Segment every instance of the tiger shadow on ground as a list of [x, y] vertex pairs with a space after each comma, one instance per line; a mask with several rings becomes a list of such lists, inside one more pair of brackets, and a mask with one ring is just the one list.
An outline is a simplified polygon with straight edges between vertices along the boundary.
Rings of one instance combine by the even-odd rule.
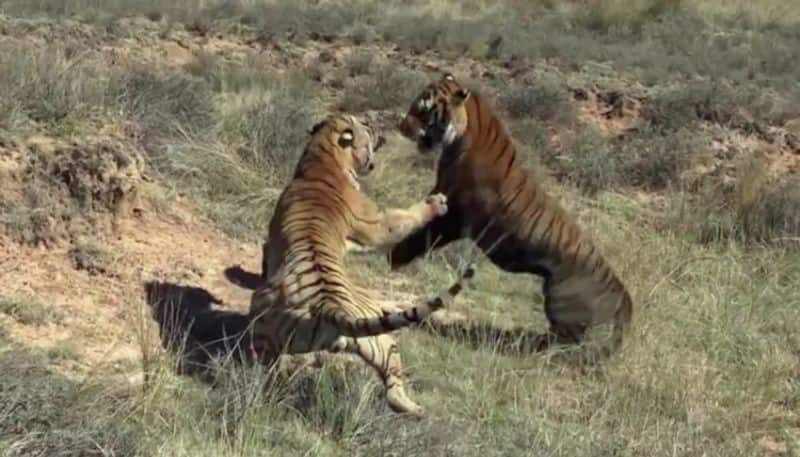
[[203, 288], [166, 282], [150, 281], [145, 283], [146, 301], [158, 326], [162, 346], [166, 351], [175, 355], [178, 361], [176, 369], [178, 374], [191, 376], [210, 381], [213, 374], [212, 368], [218, 360], [251, 361], [250, 346], [250, 319], [246, 314], [215, 309], [211, 305], [224, 303], [211, 293]]
[[[504, 355], [521, 356], [548, 351], [543, 344], [546, 338], [545, 334], [519, 327], [510, 329], [500, 328], [489, 324], [474, 322], [460, 316], [455, 318], [442, 316], [453, 316], [445, 311], [432, 315], [427, 322], [411, 326], [435, 335], [459, 342], [475, 350], [490, 350]], [[260, 274], [244, 270], [240, 265], [225, 268], [224, 274], [230, 282], [246, 289], [255, 290], [263, 279]], [[575, 351], [557, 351], [560, 357]]]
[[[192, 377], [227, 392], [221, 395], [249, 394], [248, 407], [255, 405], [255, 401], [277, 401], [306, 416], [313, 417], [314, 411], [326, 405], [320, 403], [326, 394], [320, 386], [321, 368], [326, 367], [335, 374], [326, 387], [337, 392], [348, 390], [351, 382], [345, 372], [361, 369], [361, 363], [343, 354], [330, 354], [322, 352], [288, 355], [266, 360], [254, 357], [251, 347], [251, 321], [248, 315], [231, 311], [216, 309], [212, 306], [225, 304], [206, 289], [166, 282], [150, 281], [145, 283], [146, 300], [158, 325], [162, 346], [177, 357], [176, 374]], [[236, 428], [243, 416], [238, 415], [228, 423], [228, 432]], [[383, 400], [376, 397], [372, 407], [384, 409]], [[350, 392], [342, 397], [355, 396], [356, 392]]]
[[232, 283], [246, 289], [254, 290], [258, 287], [262, 280], [261, 274], [251, 272], [244, 270], [240, 265], [237, 265], [226, 268], [224, 272], [225, 277]]
[[483, 350], [490, 349], [501, 354], [518, 356], [545, 351], [542, 345], [545, 335], [541, 333], [519, 327], [510, 329], [497, 327], [493, 325], [469, 320], [460, 316], [456, 319], [450, 318], [439, 318], [435, 315], [422, 325], [425, 330], [434, 335], [459, 342], [475, 350]]
[[535, 354], [547, 357], [548, 362], [588, 369], [609, 358], [614, 354], [603, 342], [604, 337], [597, 341], [587, 340], [579, 344], [547, 343], [549, 335], [520, 327], [508, 328], [500, 328], [489, 324], [472, 321], [462, 316], [452, 317], [438, 317], [435, 313], [429, 320], [421, 325], [430, 333], [465, 345], [474, 350], [487, 351], [508, 356], [519, 357]]

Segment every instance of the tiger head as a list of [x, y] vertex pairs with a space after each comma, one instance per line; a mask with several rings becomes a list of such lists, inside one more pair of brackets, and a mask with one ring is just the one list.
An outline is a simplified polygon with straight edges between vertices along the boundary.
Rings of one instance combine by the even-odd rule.
[[374, 169], [374, 154], [385, 142], [384, 137], [377, 134], [372, 126], [359, 120], [354, 116], [343, 112], [330, 115], [313, 126], [309, 132], [311, 136], [305, 155], [314, 154], [321, 152], [332, 154], [337, 164], [353, 178], [366, 175]]
[[459, 85], [452, 74], [446, 73], [439, 81], [431, 83], [414, 101], [399, 127], [403, 136], [417, 143], [419, 151], [423, 153], [428, 153], [440, 145], [445, 147], [451, 144], [463, 135], [467, 126], [467, 116], [465, 103], [470, 96], [470, 90]]

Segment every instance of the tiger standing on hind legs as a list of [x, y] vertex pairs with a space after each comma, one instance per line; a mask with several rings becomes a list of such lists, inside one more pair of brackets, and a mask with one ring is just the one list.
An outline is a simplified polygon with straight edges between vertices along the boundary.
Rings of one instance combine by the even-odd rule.
[[540, 336], [534, 345], [540, 351], [555, 343], [578, 344], [590, 327], [613, 320], [612, 350], [618, 350], [632, 318], [633, 306], [629, 293], [590, 239], [583, 235], [576, 222], [518, 163], [515, 146], [507, 129], [486, 99], [459, 84], [451, 74], [445, 74], [439, 81], [433, 82], [414, 100], [400, 125], [402, 135], [416, 143], [421, 153], [441, 147], [441, 154], [437, 161], [436, 182], [430, 195], [445, 194], [450, 209], [390, 249], [389, 259], [392, 269], [402, 267], [431, 249], [436, 249], [462, 238], [471, 238], [498, 268], [512, 273], [531, 273], [542, 277], [546, 313], [550, 326], [547, 334]]
[[404, 375], [397, 345], [390, 332], [422, 321], [458, 294], [474, 271], [469, 267], [460, 279], [445, 292], [421, 305], [403, 310], [379, 306], [364, 289], [352, 282], [345, 271], [344, 258], [349, 245], [376, 249], [393, 244], [438, 216], [446, 214], [447, 206], [444, 196], [434, 194], [407, 209], [380, 211], [374, 202], [359, 190], [358, 177], [372, 170], [374, 151], [382, 142], [369, 127], [350, 114], [335, 114], [316, 124], [310, 131], [311, 137], [297, 165], [294, 177], [280, 196], [270, 223], [269, 235], [264, 254], [265, 277], [252, 295], [250, 312], [252, 350], [262, 362], [269, 363], [281, 354], [300, 354], [318, 351], [347, 352], [358, 355], [378, 372], [384, 383], [388, 405], [395, 411], [420, 415], [423, 410], [406, 395]]

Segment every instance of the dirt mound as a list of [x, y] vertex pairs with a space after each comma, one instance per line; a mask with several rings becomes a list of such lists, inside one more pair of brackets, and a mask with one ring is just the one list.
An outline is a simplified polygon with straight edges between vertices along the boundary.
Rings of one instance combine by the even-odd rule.
[[49, 243], [94, 231], [112, 228], [119, 217], [133, 209], [138, 199], [138, 191], [144, 179], [145, 161], [142, 155], [122, 140], [112, 137], [85, 138], [80, 142], [66, 142], [44, 137], [28, 138], [22, 145], [14, 144], [0, 151], [4, 184], [0, 199], [0, 206], [5, 214], [0, 222], [11, 236], [28, 243]]

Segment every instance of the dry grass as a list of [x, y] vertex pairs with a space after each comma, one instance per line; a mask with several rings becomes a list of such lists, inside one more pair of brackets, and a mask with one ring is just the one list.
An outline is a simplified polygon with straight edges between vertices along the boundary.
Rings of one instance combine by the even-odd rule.
[[59, 309], [32, 299], [22, 299], [0, 298], [0, 313], [10, 316], [15, 320], [24, 325], [32, 325], [39, 326], [53, 323], [58, 324], [65, 318]]
[[760, 162], [753, 160], [739, 164], [737, 181], [728, 187], [707, 184], [694, 193], [681, 194], [675, 199], [674, 212], [667, 217], [668, 223], [693, 235], [701, 242], [738, 241], [745, 245], [768, 244], [796, 251], [800, 246], [800, 208], [798, 204], [798, 180], [797, 176], [770, 177]]
[[552, 73], [542, 73], [533, 84], [527, 84], [510, 87], [505, 91], [499, 101], [513, 119], [533, 118], [541, 122], [549, 124], [568, 124], [575, 121], [575, 107], [570, 93], [562, 77]]
[[359, 77], [350, 78], [345, 84], [341, 102], [339, 106], [344, 110], [358, 113], [368, 110], [386, 110], [401, 106], [414, 96], [414, 92], [427, 83], [424, 73], [404, 68], [399, 69], [389, 61], [376, 61], [369, 65], [370, 73]]
[[[585, 364], [572, 349], [521, 355], [491, 329], [545, 330], [539, 281], [529, 276], [507, 274], [482, 261], [475, 283], [454, 306], [482, 331], [442, 337], [419, 330], [400, 332], [400, 351], [411, 374], [412, 394], [429, 412], [425, 420], [414, 421], [388, 413], [374, 374], [362, 364], [340, 361], [290, 377], [222, 359], [215, 361], [210, 384], [176, 374], [179, 360], [161, 349], [149, 315], [137, 308], [119, 313], [141, 348], [140, 366], [72, 373], [79, 359], [80, 340], [60, 348], [41, 349], [8, 335], [7, 328], [27, 330], [70, 323], [34, 299], [0, 299], [0, 447], [4, 455], [242, 456], [247, 455], [440, 455], [479, 456], [668, 455], [744, 456], [800, 453], [800, 341], [796, 328], [800, 318], [800, 196], [796, 177], [771, 177], [745, 165], [731, 187], [716, 181], [686, 183], [682, 174], [709, 153], [706, 125], [749, 132], [780, 126], [797, 116], [797, 13], [780, 0], [758, 9], [746, 2], [644, 0], [633, 2], [507, 2], [431, 0], [378, 4], [366, 1], [303, 2], [192, 2], [41, 0], [2, 2], [3, 14], [39, 16], [38, 20], [8, 28], [17, 35], [52, 16], [78, 18], [104, 40], [128, 43], [110, 30], [129, 30], [119, 19], [134, 14], [211, 39], [261, 36], [268, 51], [242, 59], [204, 55], [184, 68], [144, 64], [112, 69], [90, 52], [75, 54], [68, 45], [42, 44], [31, 52], [11, 42], [1, 42], [0, 138], [39, 134], [82, 141], [102, 124], [130, 123], [132, 134], [124, 146], [142, 151], [160, 189], [190, 197], [218, 227], [243, 239], [260, 239], [276, 199], [306, 141], [306, 128], [335, 105], [393, 120], [424, 83], [426, 61], [505, 71], [499, 66], [513, 54], [559, 72], [536, 73], [535, 84], [497, 80], [498, 104], [508, 110], [525, 164], [544, 159], [563, 181], [553, 190], [588, 230], [632, 291], [636, 304], [634, 325], [623, 352], [602, 365]], [[58, 231], [63, 222], [114, 210], [105, 197], [111, 193], [75, 177], [97, 174], [96, 150], [67, 148], [57, 155], [35, 155], [36, 173], [16, 201], [0, 193], [0, 223], [21, 242], [72, 239], [64, 257], [102, 277], [115, 265], [99, 238], [80, 238], [84, 231]], [[462, 242], [398, 272], [389, 272], [383, 255], [354, 256], [350, 269], [395, 300], [430, 294], [452, 281], [457, 264], [472, 253]], [[389, 206], [405, 206], [425, 196], [433, 182], [432, 159], [420, 157], [409, 143], [392, 133], [364, 187], [376, 200]], [[645, 125], [638, 131], [611, 138], [577, 122], [578, 105], [567, 88], [575, 86], [619, 90], [643, 99]], [[346, 60], [315, 70], [344, 80], [339, 87], [326, 87], [300, 66], [286, 70], [272, 53], [323, 47], [330, 41], [370, 45]], [[631, 197], [631, 188], [649, 194], [653, 205]], [[127, 382], [132, 373], [145, 377], [141, 384]], [[159, 39], [157, 26], [141, 42]], [[412, 55], [432, 48], [439, 54]]]
[[88, 52], [81, 52], [76, 48], [58, 45], [44, 48], [35, 48], [3, 41], [0, 45], [0, 66], [6, 69], [0, 76], [0, 85], [3, 94], [0, 98], [0, 129], [17, 130], [25, 128], [31, 123], [40, 123], [54, 129], [67, 130], [107, 104], [109, 83], [107, 73], [93, 60]]
[[83, 238], [74, 242], [68, 252], [68, 255], [74, 267], [79, 270], [83, 270], [93, 275], [109, 273], [111, 267], [112, 255], [104, 246], [100, 240], [92, 238]]
[[693, 185], [693, 178], [683, 176], [691, 167], [705, 162], [713, 155], [709, 151], [710, 139], [707, 134], [689, 129], [682, 129], [672, 132], [663, 132], [657, 129], [648, 128], [616, 140], [610, 140], [589, 128], [565, 139], [565, 153], [561, 154], [554, 168], [563, 174], [564, 178], [589, 195], [595, 195], [598, 191], [625, 188], [636, 188], [649, 191], [678, 190]]

